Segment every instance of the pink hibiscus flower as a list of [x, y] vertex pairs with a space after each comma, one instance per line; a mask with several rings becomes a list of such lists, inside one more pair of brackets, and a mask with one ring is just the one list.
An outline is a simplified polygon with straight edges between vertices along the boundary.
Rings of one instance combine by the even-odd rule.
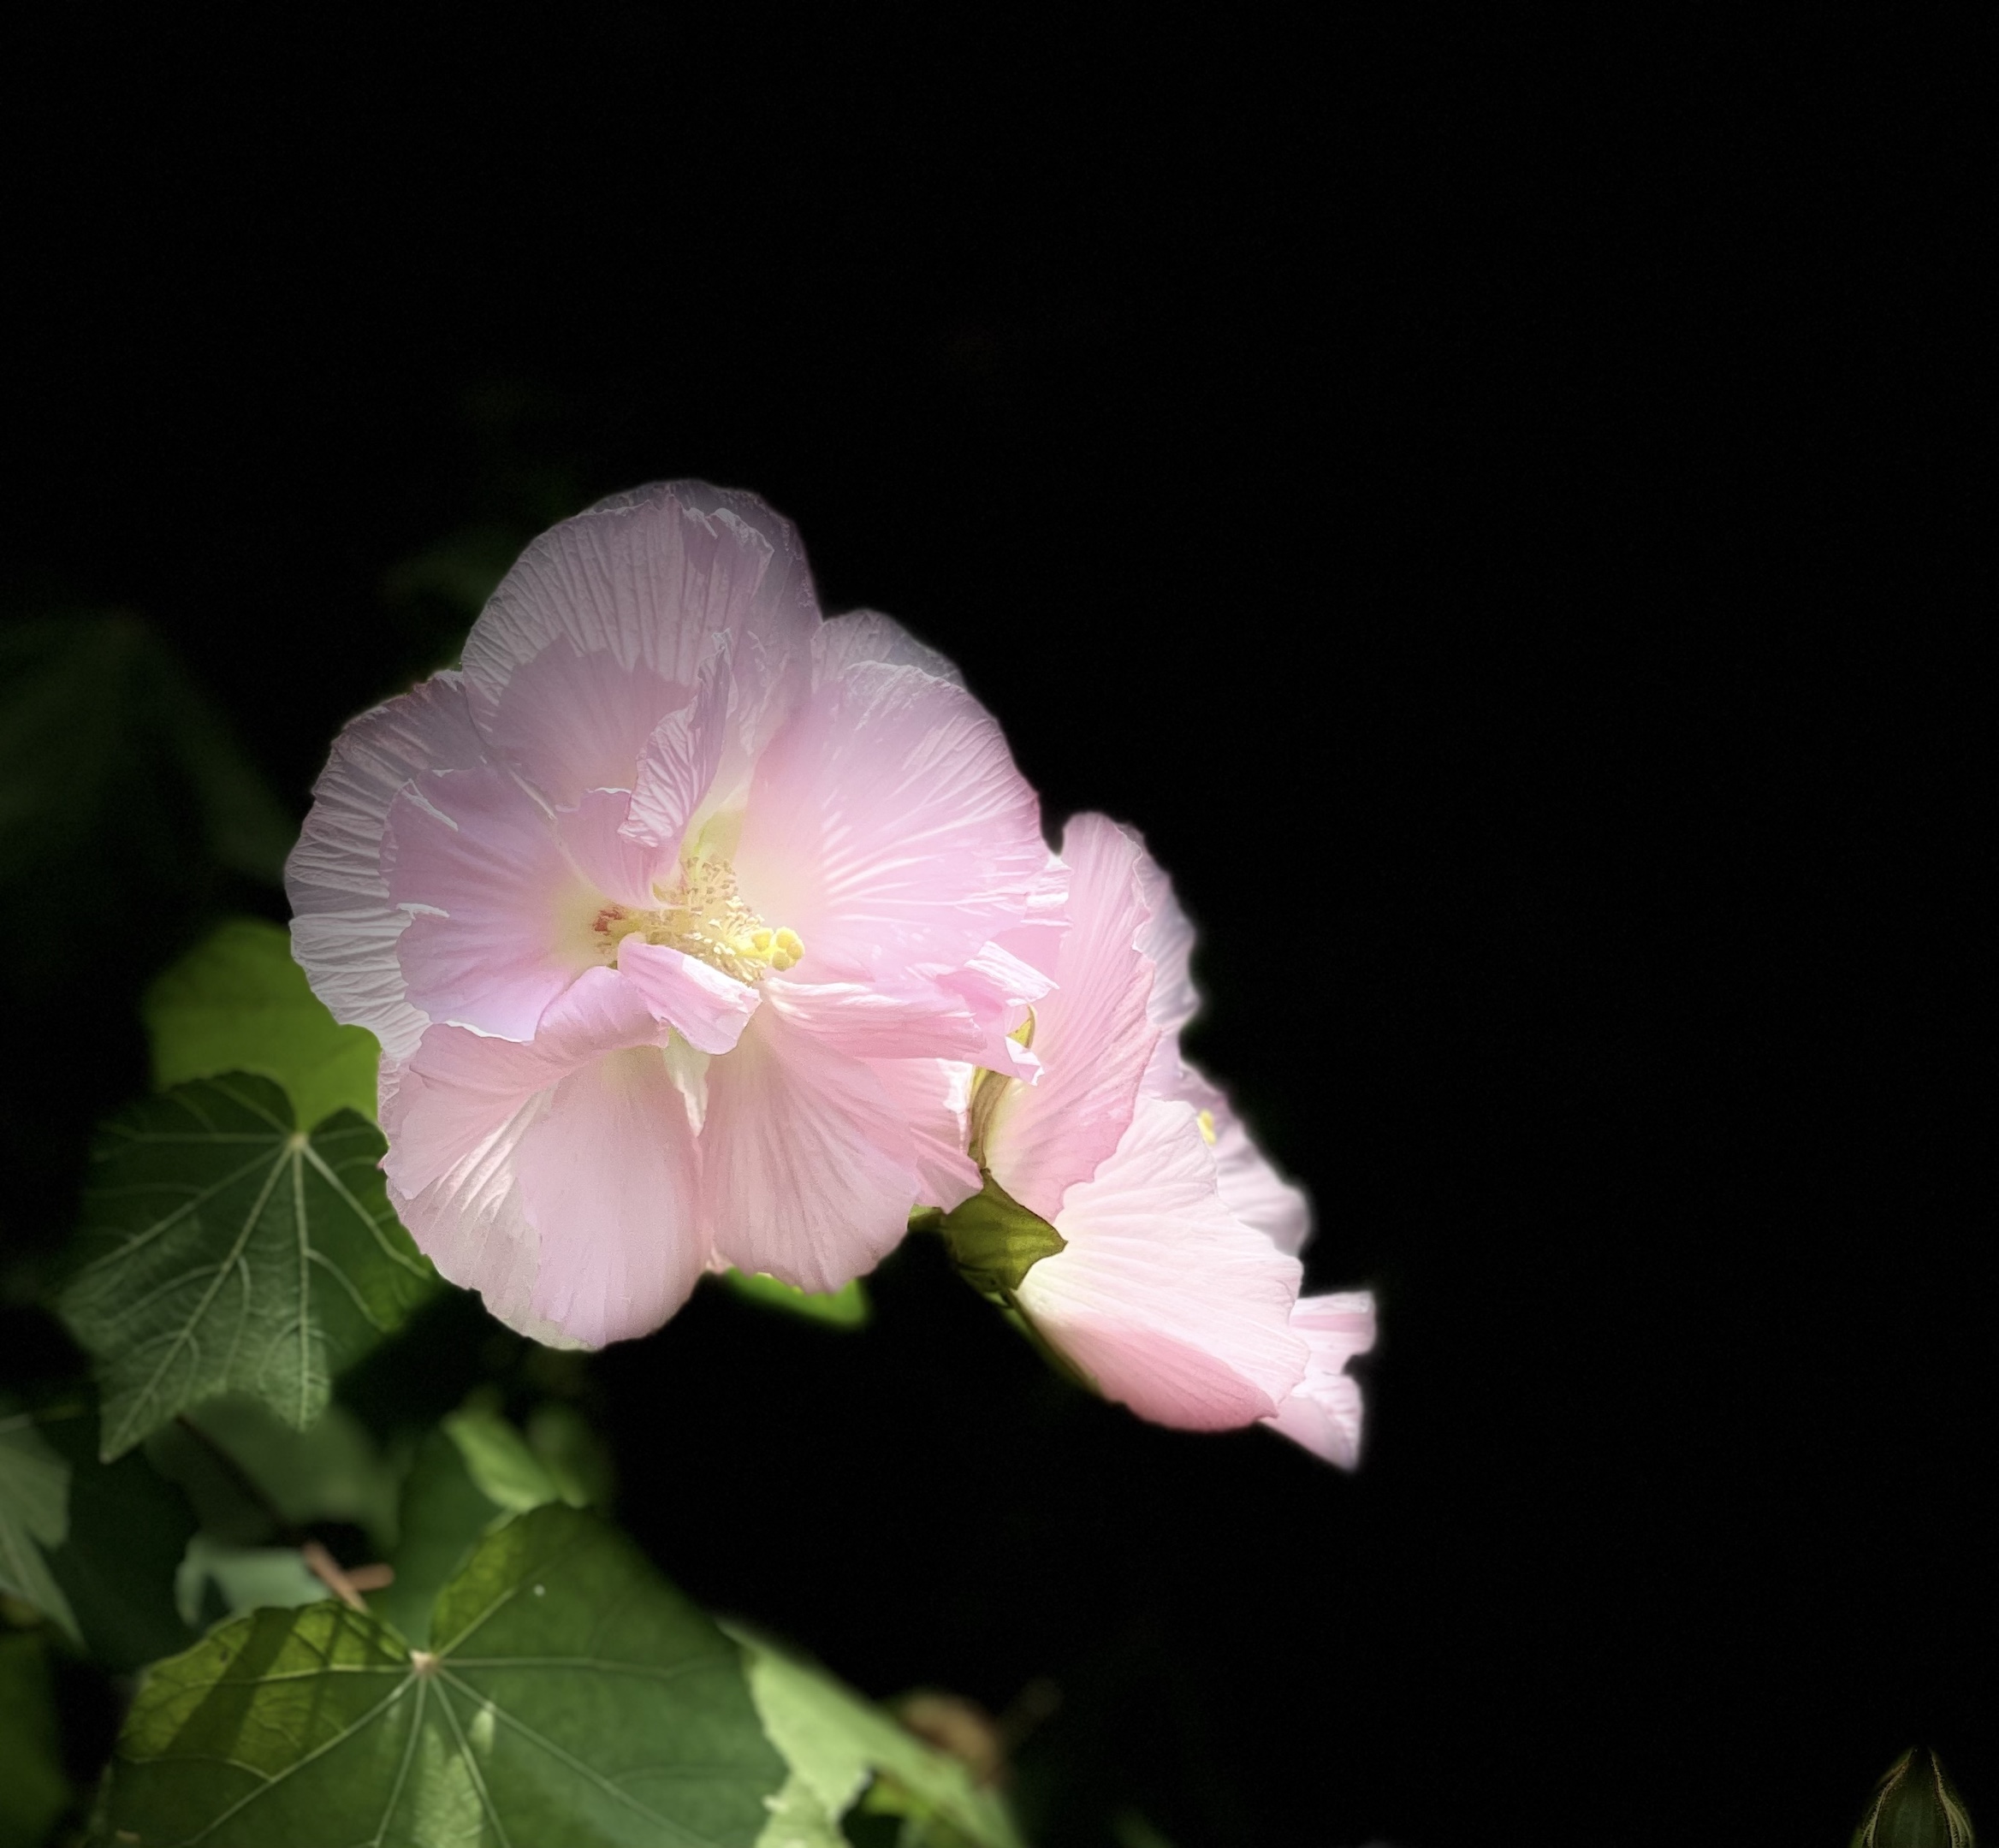
[[1311, 1231], [1308, 1203], [1259, 1152], [1219, 1091], [1179, 1058], [1177, 1035], [1198, 1005], [1188, 967], [1193, 932], [1137, 836], [1097, 814], [1071, 820], [1062, 849], [1070, 870], [1071, 927], [1053, 961], [1057, 986], [1035, 1006], [1032, 1045], [1043, 1070], [1033, 1088], [998, 1077], [983, 1082], [1005, 1087], [976, 1105], [980, 1156], [989, 1176], [1013, 1199], [1053, 1225], [1067, 1245], [1029, 1267], [1013, 1296], [1037, 1332], [1108, 1396], [1155, 1422], [1192, 1430], [1225, 1429], [1263, 1420], [1322, 1456], [1350, 1468], [1357, 1459], [1361, 1403], [1345, 1364], [1373, 1344], [1373, 1303], [1365, 1293], [1299, 1300], [1302, 1268], [1296, 1254]]
[[684, 1301], [705, 1267], [723, 1262], [826, 1291], [869, 1269], [902, 1235], [914, 1205], [952, 1205], [978, 1185], [963, 1150], [964, 1061], [1001, 1062], [1005, 1024], [1049, 981], [996, 938], [1029, 945], [1059, 921], [1064, 875], [1041, 839], [1036, 799], [1012, 765], [1000, 730], [944, 660], [871, 612], [822, 621], [793, 529], [752, 496], [679, 483], [614, 496], [531, 544], [467, 637], [461, 664], [351, 722], [336, 743], [288, 872], [296, 957], [333, 1014], [380, 1037], [384, 1168], [397, 1211], [446, 1276], [481, 1291], [496, 1316], [537, 1337], [594, 1346], [655, 1329]]

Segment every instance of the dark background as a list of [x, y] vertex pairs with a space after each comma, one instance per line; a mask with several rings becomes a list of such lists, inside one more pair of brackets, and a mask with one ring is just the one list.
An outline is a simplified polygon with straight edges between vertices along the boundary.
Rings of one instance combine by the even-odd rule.
[[[1042, 1677], [1063, 1699], [1019, 1749], [1022, 1801], [1045, 1845], [1105, 1841], [1120, 1804], [1195, 1845], [1842, 1839], [1871, 1782], [1907, 1744], [1934, 1744], [1980, 1818], [1999, 1818], [1986, 1334], [1995, 1267], [1972, 1152], [1990, 1143], [1985, 993], [1990, 729], [1969, 644], [1992, 587], [1964, 547], [1980, 474], [1964, 449], [1991, 368], [1971, 317], [1990, 203], [1967, 200], [1969, 44], [1719, 27], [1522, 43], [1434, 21], [1393, 42], [1196, 26], [781, 25], [761, 14], [603, 7], [500, 40], [497, 27], [74, 25], [21, 40], [8, 80], [5, 606], [9, 617], [125, 607], [171, 646], [296, 816], [339, 723], [453, 654], [480, 566], [607, 490], [683, 474], [756, 489], [798, 521], [827, 607], [881, 607], [958, 659], [1059, 820], [1093, 806], [1140, 825], [1204, 931], [1197, 1046], [1318, 1202], [1309, 1282], [1379, 1292], [1366, 1463], [1349, 1480], [1261, 1432], [1198, 1440], [1071, 1395], [924, 1250], [891, 1261], [869, 1335], [844, 1338], [706, 1294], [660, 1336], [595, 1362], [588, 1390], [616, 1439], [626, 1519], [690, 1590], [791, 1633], [873, 1693], [940, 1684], [1004, 1710]], [[90, 1122], [144, 1085], [133, 998], [218, 906], [283, 910], [266, 887], [165, 879], [111, 826], [89, 862], [15, 918], [9, 1238], [45, 1246], [62, 1229]], [[448, 1308], [400, 1390], [447, 1402], [477, 1319]]]

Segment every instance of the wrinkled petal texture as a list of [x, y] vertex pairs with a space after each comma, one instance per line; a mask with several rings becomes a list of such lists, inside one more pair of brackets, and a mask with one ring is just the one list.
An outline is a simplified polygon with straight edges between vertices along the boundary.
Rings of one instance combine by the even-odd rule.
[[483, 743], [472, 720], [461, 675], [446, 672], [360, 716], [343, 729], [314, 788], [312, 806], [284, 871], [295, 957], [336, 1020], [375, 1032], [389, 1058], [405, 1057], [414, 1050], [427, 1019], [406, 998], [396, 945], [410, 918], [390, 897], [381, 861], [389, 814], [400, 791], [426, 773], [476, 768], [483, 762]]
[[1266, 1422], [1315, 1454], [1349, 1470], [1357, 1466], [1362, 1425], [1362, 1401], [1358, 1383], [1344, 1372], [1349, 1359], [1373, 1348], [1377, 1333], [1373, 1295], [1361, 1291], [1301, 1299], [1293, 1312], [1291, 1326], [1307, 1342], [1309, 1353], [1305, 1379]]
[[1056, 955], [1054, 990], [1037, 1004], [1032, 1050], [1044, 1069], [1036, 1084], [1011, 1086], [988, 1129], [984, 1151], [988, 1167], [1012, 1198], [1053, 1222], [1071, 1186], [1091, 1176], [1115, 1150], [1131, 1121], [1142, 1076], [1160, 1037], [1148, 1012], [1155, 967], [1138, 945], [1154, 919], [1140, 868], [1148, 863], [1139, 838], [1099, 814], [1072, 819], [1064, 836], [1063, 857], [1068, 865], [1072, 923]]
[[1042, 1334], [1092, 1377], [1104, 1395], [1154, 1422], [1194, 1430], [1237, 1427], [1277, 1413], [1305, 1376], [1308, 1347], [1289, 1325], [1300, 1279], [1299, 1263], [1231, 1214], [1220, 1200], [1213, 1158], [1190, 1105], [1149, 1099], [1141, 1105], [1118, 1149], [1091, 1178], [1071, 1188], [1054, 1223], [1068, 1247], [1030, 1268], [1018, 1291], [1020, 1304]]
[[816, 691], [780, 731], [757, 763], [735, 864], [743, 886], [766, 920], [796, 930], [806, 945], [799, 980], [869, 980], [899, 966], [960, 967], [999, 933], [1021, 922], [1047, 873], [1036, 797], [1013, 765], [997, 724], [961, 687], [913, 668], [863, 662]]
[[802, 547], [792, 525], [753, 496], [681, 481], [614, 495], [535, 539], [502, 581], [469, 636], [463, 654], [463, 674], [478, 694], [496, 708], [513, 673], [561, 639], [582, 655], [608, 654], [621, 671], [639, 668], [668, 684], [691, 688], [717, 635], [748, 637], [770, 645], [808, 644], [820, 619]]
[[563, 1079], [555, 1088], [547, 1109], [520, 1140], [517, 1164], [523, 1203], [540, 1239], [540, 1263], [530, 1312], [591, 1348], [647, 1332], [666, 1321], [685, 1300], [704, 1268], [709, 1248], [702, 1233], [695, 1144], [685, 1098], [656, 1048], [638, 1047], [599, 1057]]
[[707, 1215], [718, 1251], [741, 1270], [768, 1273], [808, 1292], [830, 1292], [872, 1268], [904, 1235], [908, 1215], [922, 1190], [913, 1138], [887, 1090], [868, 1065], [788, 1025], [767, 1010], [750, 1022], [733, 1053], [709, 1065], [702, 1152]]
[[409, 1001], [430, 1018], [521, 1041], [531, 1038], [544, 1008], [588, 966], [587, 927], [601, 900], [566, 855], [552, 818], [506, 768], [491, 767], [425, 775], [402, 791], [390, 809], [384, 857], [391, 898], [414, 913], [397, 946]]
[[384, 1167], [396, 1209], [446, 1276], [481, 1291], [496, 1316], [537, 1338], [596, 1346], [657, 1327], [707, 1268], [724, 1262], [824, 1292], [871, 1268], [903, 1235], [913, 1205], [955, 1205], [980, 1185], [964, 1147], [973, 1060], [1034, 1077], [1041, 1060], [1006, 1036], [1050, 992], [1065, 924], [1067, 870], [1041, 841], [1037, 800], [950, 663], [875, 612], [822, 623], [796, 532], [754, 497], [682, 482], [611, 497], [530, 544], [467, 637], [460, 667], [360, 718], [337, 741], [288, 873], [297, 957], [334, 1013], [381, 1036]]

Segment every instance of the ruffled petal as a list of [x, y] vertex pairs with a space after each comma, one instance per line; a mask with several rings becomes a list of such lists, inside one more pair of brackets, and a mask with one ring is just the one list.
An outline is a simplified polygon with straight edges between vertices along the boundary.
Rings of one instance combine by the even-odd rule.
[[768, 1009], [753, 1021], [733, 1052], [708, 1067], [706, 1114], [700, 1137], [703, 1185], [715, 1247], [746, 1272], [767, 1272], [804, 1290], [828, 1293], [872, 1268], [902, 1237], [920, 1189], [911, 1132], [881, 1081], [867, 1065], [786, 1024]]
[[586, 1061], [608, 1052], [632, 1047], [663, 1045], [670, 1028], [656, 1017], [639, 989], [618, 969], [600, 966], [587, 969], [543, 1011], [533, 1041], [535, 1051], [565, 1072]]
[[792, 927], [805, 942], [806, 979], [869, 979], [896, 964], [937, 967], [961, 964], [1000, 932], [1023, 921], [1048, 862], [1035, 795], [1013, 765], [997, 724], [964, 690], [914, 668], [862, 663], [821, 689], [786, 721], [757, 762], [735, 864], [744, 897], [765, 919]]
[[483, 726], [495, 756], [519, 769], [555, 808], [572, 806], [590, 789], [633, 789], [644, 743], [667, 714], [688, 704], [692, 688], [667, 678], [643, 662], [627, 665], [608, 648], [584, 654], [567, 635], [559, 635], [536, 655], [515, 666], [498, 696], [496, 708]]
[[678, 855], [685, 830], [715, 781], [728, 737], [733, 672], [729, 654], [724, 649], [711, 655], [702, 666], [694, 699], [664, 720], [644, 744], [625, 829], [632, 838]]
[[597, 1057], [560, 1081], [546, 1109], [519, 1142], [516, 1162], [521, 1198], [539, 1242], [539, 1261], [530, 1312], [590, 1348], [642, 1335], [661, 1325], [684, 1303], [704, 1268], [709, 1249], [701, 1225], [697, 1154], [685, 1099], [656, 1049], [636, 1048]]
[[957, 666], [944, 655], [917, 640], [894, 619], [874, 610], [860, 610], [826, 620], [813, 636], [811, 684], [816, 687], [839, 678], [849, 666], [863, 661], [915, 667], [932, 677], [962, 687], [963, 677]]
[[632, 797], [614, 790], [584, 792], [575, 808], [557, 814], [554, 824], [558, 839], [578, 875], [597, 893], [633, 909], [646, 909], [659, 903], [653, 884], [665, 874], [677, 880], [677, 868], [672, 853], [623, 832]]
[[1197, 1013], [1201, 1000], [1192, 980], [1191, 956], [1196, 934], [1172, 889], [1171, 882], [1134, 834], [1130, 838], [1141, 846], [1137, 871], [1143, 901], [1151, 915], [1136, 939], [1138, 950], [1154, 963], [1154, 980], [1148, 1004], [1148, 1017], [1162, 1034], [1177, 1034]]
[[1357, 1292], [1301, 1299], [1292, 1314], [1292, 1327], [1306, 1340], [1310, 1352], [1304, 1381], [1266, 1422], [1325, 1460], [1350, 1470], [1357, 1465], [1363, 1418], [1360, 1385], [1344, 1371], [1349, 1359], [1373, 1348], [1376, 1336], [1375, 1308], [1371, 1293]]
[[801, 544], [790, 524], [753, 495], [684, 482], [661, 483], [612, 496], [534, 540], [500, 585], [471, 632], [463, 654], [465, 676], [496, 705], [513, 673], [560, 638], [584, 654], [607, 654], [620, 667], [642, 666], [667, 682], [691, 686], [716, 634], [742, 635], [768, 649], [806, 648], [820, 619]]
[[1054, 1223], [1068, 1247], [1030, 1268], [1017, 1294], [1020, 1305], [1042, 1334], [1092, 1377], [1105, 1395], [1159, 1423], [1186, 1429], [1227, 1429], [1274, 1414], [1304, 1377], [1308, 1345], [1288, 1324], [1301, 1276], [1298, 1263], [1230, 1214], [1220, 1200], [1212, 1157], [1189, 1105], [1146, 1100], [1117, 1150], [1092, 1178], [1071, 1188]]
[[1037, 1004], [1032, 1049], [1045, 1068], [1036, 1085], [1012, 1087], [999, 1104], [985, 1134], [986, 1164], [1009, 1194], [1045, 1218], [1053, 1219], [1070, 1187], [1094, 1174], [1117, 1147], [1132, 1118], [1142, 1076], [1160, 1037], [1147, 1012], [1154, 967], [1136, 945], [1150, 917], [1139, 874], [1143, 849], [1136, 837], [1099, 814], [1072, 818], [1065, 832], [1063, 856], [1068, 866], [1071, 928], [1059, 946], [1055, 990]]
[[870, 1068], [907, 1127], [911, 1138], [919, 1186], [917, 1205], [950, 1210], [979, 1191], [982, 1183], [976, 1167], [966, 1153], [967, 1114], [974, 1068], [967, 1063], [934, 1059], [890, 1059], [870, 1062]]
[[416, 912], [397, 945], [409, 1003], [430, 1017], [515, 1040], [531, 1038], [543, 1010], [593, 958], [589, 921], [602, 901], [574, 869], [547, 814], [504, 767], [427, 774], [397, 797], [389, 812], [385, 860], [391, 899]]
[[1223, 1092], [1197, 1069], [1180, 1064], [1173, 1043], [1163, 1040], [1145, 1081], [1146, 1094], [1174, 1098], [1192, 1105], [1202, 1116], [1204, 1131], [1210, 1136], [1223, 1199], [1232, 1213], [1267, 1236], [1281, 1251], [1300, 1253], [1311, 1236], [1313, 1223], [1309, 1197], [1284, 1177], [1257, 1146]]
[[728, 1052], [736, 1045], [762, 998], [757, 990], [682, 952], [628, 936], [619, 945], [618, 971], [626, 986], [641, 998], [655, 1020], [675, 1029], [697, 1050], [711, 1054]]
[[798, 982], [771, 976], [762, 984], [765, 998], [788, 1025], [822, 1040], [851, 1057], [875, 1059], [940, 1057], [970, 1059], [980, 1055], [990, 1037], [964, 996], [946, 986], [914, 977], [874, 982]]
[[471, 714], [461, 675], [445, 672], [359, 717], [343, 729], [317, 781], [300, 840], [286, 862], [286, 890], [294, 914], [294, 951], [319, 997], [340, 1021], [374, 1031], [392, 1058], [412, 1052], [427, 1022], [406, 999], [395, 945], [409, 919], [390, 899], [381, 860], [389, 808], [405, 785], [425, 772], [475, 767], [483, 761], [483, 745]]

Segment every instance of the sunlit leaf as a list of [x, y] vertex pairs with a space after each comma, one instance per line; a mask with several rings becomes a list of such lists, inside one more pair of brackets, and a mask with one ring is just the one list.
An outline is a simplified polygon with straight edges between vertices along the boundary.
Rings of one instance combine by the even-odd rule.
[[374, 1119], [379, 1045], [363, 1028], [339, 1024], [313, 993], [291, 954], [288, 933], [260, 919], [230, 919], [154, 980], [141, 1005], [151, 1049], [154, 1084], [162, 1088], [237, 1070], [257, 1074], [278, 1082], [291, 1098], [296, 1122], [310, 1128], [342, 1107]]
[[104, 1802], [104, 1828], [157, 1848], [201, 1842], [213, 1848], [433, 1848], [439, 1843], [502, 1848], [541, 1845], [751, 1848], [786, 1770], [760, 1727], [739, 1651], [703, 1615], [659, 1578], [628, 1540], [590, 1514], [552, 1505], [518, 1517], [488, 1538], [438, 1599], [431, 1651], [414, 1651], [386, 1624], [331, 1602], [240, 1619], [149, 1674], [125, 1726]]
[[300, 1549], [287, 1547], [241, 1547], [218, 1542], [198, 1533], [189, 1544], [176, 1578], [176, 1602], [182, 1620], [198, 1629], [220, 1618], [263, 1608], [294, 1608], [324, 1599], [327, 1587], [308, 1569]]
[[74, 1270], [58, 1308], [97, 1363], [104, 1395], [104, 1454], [114, 1458], [181, 1410], [232, 1389], [252, 1394], [296, 1427], [308, 1426], [327, 1404], [332, 1376], [400, 1324], [436, 1282], [390, 1211], [377, 1164], [386, 1146], [376, 1127], [343, 1111], [308, 1133], [298, 1129], [286, 1094], [268, 1079], [238, 1075], [183, 1085], [130, 1109], [99, 1133]]
[[803, 1789], [793, 1792], [794, 1810], [776, 1811], [761, 1848], [818, 1848], [812, 1829], [820, 1813], [836, 1821], [847, 1813], [873, 1778], [893, 1780], [899, 1813], [934, 1820], [976, 1848], [1021, 1848], [1020, 1837], [998, 1794], [976, 1783], [966, 1764], [922, 1743], [883, 1710], [819, 1669], [745, 1630], [730, 1626], [747, 1655], [750, 1690], [769, 1738], [781, 1752]]
[[853, 1278], [834, 1293], [809, 1293], [769, 1276], [730, 1270], [723, 1274], [726, 1282], [740, 1294], [750, 1300], [810, 1319], [846, 1329], [863, 1327], [870, 1318], [871, 1306], [860, 1281]]
[[44, 1639], [37, 1634], [0, 1635], [0, 1848], [40, 1848], [55, 1821], [69, 1805], [71, 1792], [62, 1761], [57, 1720]]

